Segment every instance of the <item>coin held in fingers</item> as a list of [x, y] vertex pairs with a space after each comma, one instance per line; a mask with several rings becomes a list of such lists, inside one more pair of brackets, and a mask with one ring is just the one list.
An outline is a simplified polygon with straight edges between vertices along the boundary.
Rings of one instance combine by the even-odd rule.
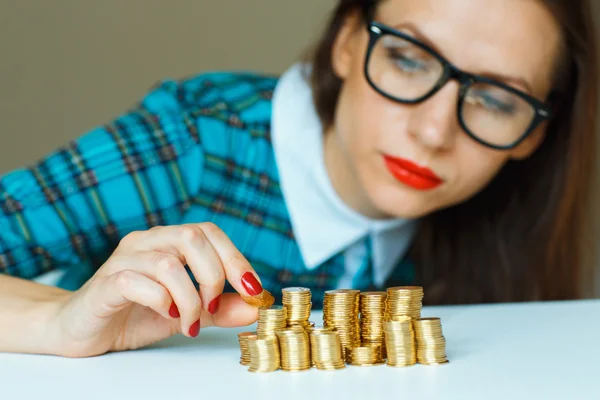
[[263, 291], [257, 295], [253, 296], [241, 295], [242, 299], [248, 304], [252, 306], [257, 308], [266, 307], [266, 308], [270, 307], [274, 304], [275, 300], [273, 296], [270, 292], [263, 288]]

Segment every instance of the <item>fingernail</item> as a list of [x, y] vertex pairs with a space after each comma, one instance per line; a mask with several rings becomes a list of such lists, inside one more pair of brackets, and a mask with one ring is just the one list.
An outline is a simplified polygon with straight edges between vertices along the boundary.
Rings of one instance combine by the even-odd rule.
[[173, 302], [170, 307], [169, 311], [169, 315], [173, 318], [179, 318], [180, 316], [180, 314], [177, 307], [175, 303]]
[[250, 272], [246, 272], [241, 279], [242, 284], [247, 292], [251, 296], [255, 296], [261, 293], [263, 289], [261, 285], [258, 281], [254, 274]]
[[200, 320], [197, 320], [196, 322], [192, 324], [189, 330], [189, 335], [192, 337], [197, 337], [199, 333], [200, 327]]
[[211, 301], [208, 306], [208, 309], [209, 313], [214, 314], [216, 314], [218, 311], [220, 307], [220, 303], [221, 295], [219, 295]]

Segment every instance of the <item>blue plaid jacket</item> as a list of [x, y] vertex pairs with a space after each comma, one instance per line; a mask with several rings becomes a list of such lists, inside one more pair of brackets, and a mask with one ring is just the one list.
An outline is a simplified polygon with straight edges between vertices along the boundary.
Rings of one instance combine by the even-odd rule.
[[[157, 85], [132, 109], [108, 123], [91, 131], [29, 167], [14, 171], [0, 178], [0, 272], [29, 279], [56, 268], [68, 269], [58, 286], [71, 290], [79, 288], [107, 259], [123, 237], [131, 231], [148, 229], [153, 226], [211, 221], [220, 227], [253, 265], [267, 289], [281, 301], [281, 288], [289, 286], [305, 286], [313, 290], [313, 306], [320, 308], [324, 291], [335, 287], [344, 269], [343, 253], [334, 256], [312, 272], [306, 269], [296, 242], [280, 186], [273, 148], [270, 141], [271, 99], [278, 78], [248, 73], [208, 73], [180, 81], [166, 80]], [[405, 259], [400, 264], [387, 285], [413, 283], [413, 269]], [[361, 289], [368, 289], [372, 283], [365, 280]]]

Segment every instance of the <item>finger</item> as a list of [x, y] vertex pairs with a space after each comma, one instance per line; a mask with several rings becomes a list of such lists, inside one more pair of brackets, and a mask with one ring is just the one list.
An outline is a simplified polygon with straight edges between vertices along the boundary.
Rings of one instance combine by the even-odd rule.
[[247, 260], [243, 256], [223, 231], [213, 224], [209, 223], [176, 226], [162, 227], [149, 230], [139, 241], [144, 248], [164, 251], [176, 254], [189, 266], [200, 285], [202, 298], [206, 311], [216, 311], [210, 307], [222, 292], [226, 277], [235, 289], [241, 294], [253, 296], [262, 293], [262, 288], [259, 279]]
[[132, 270], [123, 270], [106, 277], [99, 279], [95, 285], [91, 285], [87, 292], [91, 299], [88, 303], [97, 308], [95, 315], [101, 318], [106, 318], [116, 313], [132, 303], [136, 303], [150, 308], [165, 318], [170, 319], [174, 319], [169, 313], [170, 306], [173, 301], [171, 295], [165, 287], [140, 273]]
[[219, 228], [215, 225], [210, 223], [202, 223], [200, 227], [212, 244], [220, 259], [227, 279], [238, 293], [251, 296], [256, 296], [263, 292], [263, 288], [259, 277], [249, 262], [237, 248], [226, 234]]
[[171, 253], [152, 252], [138, 253], [131, 257], [131, 265], [135, 265], [140, 271], [166, 288], [170, 294], [176, 307], [172, 310], [174, 315], [180, 314], [181, 332], [187, 336], [193, 337], [198, 335], [199, 321], [202, 309], [202, 304], [200, 296], [180, 259]]
[[151, 229], [142, 242], [146, 249], [160, 250], [175, 255], [185, 264], [189, 266], [200, 287], [200, 296], [205, 310], [212, 314], [216, 313], [220, 306], [220, 296], [223, 290], [225, 281], [225, 275], [221, 261], [211, 243], [202, 230], [195, 224], [179, 226], [170, 226]]
[[224, 293], [221, 298], [221, 307], [220, 312], [214, 315], [210, 314], [203, 315], [201, 319], [203, 327], [207, 326], [230, 327], [238, 327], [250, 325], [258, 320], [258, 309], [249, 305], [236, 293]]

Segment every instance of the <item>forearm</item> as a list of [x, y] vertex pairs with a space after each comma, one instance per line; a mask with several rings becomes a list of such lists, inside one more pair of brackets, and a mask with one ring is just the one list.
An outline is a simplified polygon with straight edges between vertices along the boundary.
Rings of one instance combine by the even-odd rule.
[[58, 342], [55, 334], [54, 319], [64, 299], [69, 296], [70, 292], [57, 288], [3, 275], [0, 275], [0, 352], [48, 354], [58, 354], [60, 350], [56, 348]]

